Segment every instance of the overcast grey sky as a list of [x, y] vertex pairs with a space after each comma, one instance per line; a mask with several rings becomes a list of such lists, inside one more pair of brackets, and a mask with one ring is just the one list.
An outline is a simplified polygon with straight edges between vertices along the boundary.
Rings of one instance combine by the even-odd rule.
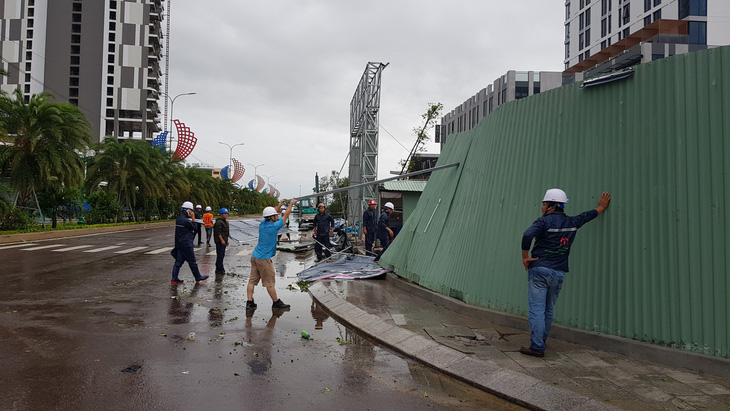
[[[219, 168], [228, 163], [229, 149], [217, 142], [246, 143], [233, 149], [233, 156], [246, 166], [246, 173], [239, 183], [246, 185], [253, 176], [253, 168], [247, 163], [262, 164], [257, 174], [268, 175], [285, 198], [311, 193], [315, 172], [322, 176], [339, 171], [348, 154], [350, 102], [368, 61], [390, 63], [382, 75], [380, 123], [395, 139], [380, 129], [379, 178], [387, 178], [409, 151], [415, 140], [412, 129], [422, 124], [421, 117], [429, 103], [442, 102], [447, 113], [508, 70], [562, 71], [564, 2], [540, 0], [499, 1], [495, 0], [382, 0], [360, 1], [338, 0], [220, 0], [208, 2], [172, 0], [169, 92], [172, 96], [189, 91], [197, 94], [176, 99], [173, 114], [193, 130], [199, 142], [188, 161], [210, 163]], [[427, 152], [438, 152], [437, 144], [428, 144]]]

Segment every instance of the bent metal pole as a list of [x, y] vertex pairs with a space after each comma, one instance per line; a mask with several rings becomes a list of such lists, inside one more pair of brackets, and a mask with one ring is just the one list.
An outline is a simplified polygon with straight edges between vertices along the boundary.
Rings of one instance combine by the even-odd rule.
[[324, 192], [314, 193], [308, 195], [292, 198], [298, 201], [302, 199], [332, 194], [359, 188], [366, 186], [404, 178], [419, 175], [420, 175], [453, 167], [457, 167], [461, 164], [458, 162], [418, 171], [395, 176], [370, 182], [363, 183], [351, 186], [344, 187]]

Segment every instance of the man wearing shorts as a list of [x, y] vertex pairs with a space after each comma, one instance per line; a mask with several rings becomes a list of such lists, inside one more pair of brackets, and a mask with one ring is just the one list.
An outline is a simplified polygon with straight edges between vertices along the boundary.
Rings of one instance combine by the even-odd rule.
[[278, 216], [283, 203], [286, 200], [282, 200], [276, 207], [266, 207], [263, 211], [262, 215], [264, 219], [259, 226], [259, 235], [258, 242], [253, 252], [251, 259], [251, 272], [247, 288], [247, 298], [246, 309], [254, 309], [258, 306], [254, 301], [253, 296], [255, 287], [260, 281], [267, 291], [273, 302], [272, 309], [287, 309], [291, 306], [284, 303], [278, 298], [275, 287], [275, 271], [272, 259], [276, 253], [277, 232], [283, 225], [284, 221], [288, 219], [296, 200], [291, 200], [289, 205], [281, 218]]

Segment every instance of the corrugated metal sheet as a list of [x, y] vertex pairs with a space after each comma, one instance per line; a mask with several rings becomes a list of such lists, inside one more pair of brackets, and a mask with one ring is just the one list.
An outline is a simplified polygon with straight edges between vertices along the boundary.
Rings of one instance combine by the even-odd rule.
[[414, 213], [380, 263], [426, 287], [476, 305], [526, 316], [526, 274], [521, 265], [520, 242], [523, 231], [540, 215], [541, 198], [547, 188], [562, 187], [571, 198], [566, 211], [572, 215], [595, 207], [601, 191], [610, 191], [614, 200], [606, 213], [581, 229], [571, 254], [571, 268], [556, 308], [556, 323], [686, 350], [729, 358], [730, 280], [730, 221], [726, 215], [730, 201], [730, 48], [724, 47], [659, 60], [639, 66], [631, 79], [583, 90], [577, 83], [503, 105], [474, 130], [451, 137], [438, 163], [462, 162], [460, 167], [433, 173]]
[[422, 192], [426, 186], [427, 180], [394, 180], [382, 183], [382, 190], [389, 191], [412, 192]]

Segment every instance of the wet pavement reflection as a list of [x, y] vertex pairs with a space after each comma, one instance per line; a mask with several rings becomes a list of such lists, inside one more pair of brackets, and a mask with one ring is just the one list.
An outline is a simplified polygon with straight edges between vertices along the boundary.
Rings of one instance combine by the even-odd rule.
[[[0, 365], [0, 409], [191, 409], [195, 408], [266, 409], [288, 407], [311, 409], [326, 404], [337, 409], [455, 409], [516, 407], [404, 359], [365, 340], [331, 318], [296, 286], [296, 273], [314, 264], [311, 251], [306, 257], [280, 251], [274, 259], [277, 272], [277, 292], [282, 300], [293, 306], [290, 311], [274, 312], [265, 289], [257, 286], [254, 296], [259, 308], [248, 313], [245, 308], [245, 287], [250, 269], [249, 257], [255, 242], [228, 250], [225, 261], [226, 275], [214, 275], [214, 248], [202, 246], [195, 251], [202, 274], [212, 278], [196, 285], [189, 271], [181, 270], [182, 285], [171, 286], [169, 282], [173, 261], [168, 252], [144, 254], [172, 243], [171, 228], [53, 240], [69, 247], [89, 244], [87, 248], [49, 255], [47, 250], [0, 249], [6, 281], [0, 292]], [[117, 255], [112, 251], [146, 245], [148, 249]], [[100, 252], [81, 251], [112, 245], [120, 247]], [[303, 330], [310, 334], [310, 340], [300, 337]]]

